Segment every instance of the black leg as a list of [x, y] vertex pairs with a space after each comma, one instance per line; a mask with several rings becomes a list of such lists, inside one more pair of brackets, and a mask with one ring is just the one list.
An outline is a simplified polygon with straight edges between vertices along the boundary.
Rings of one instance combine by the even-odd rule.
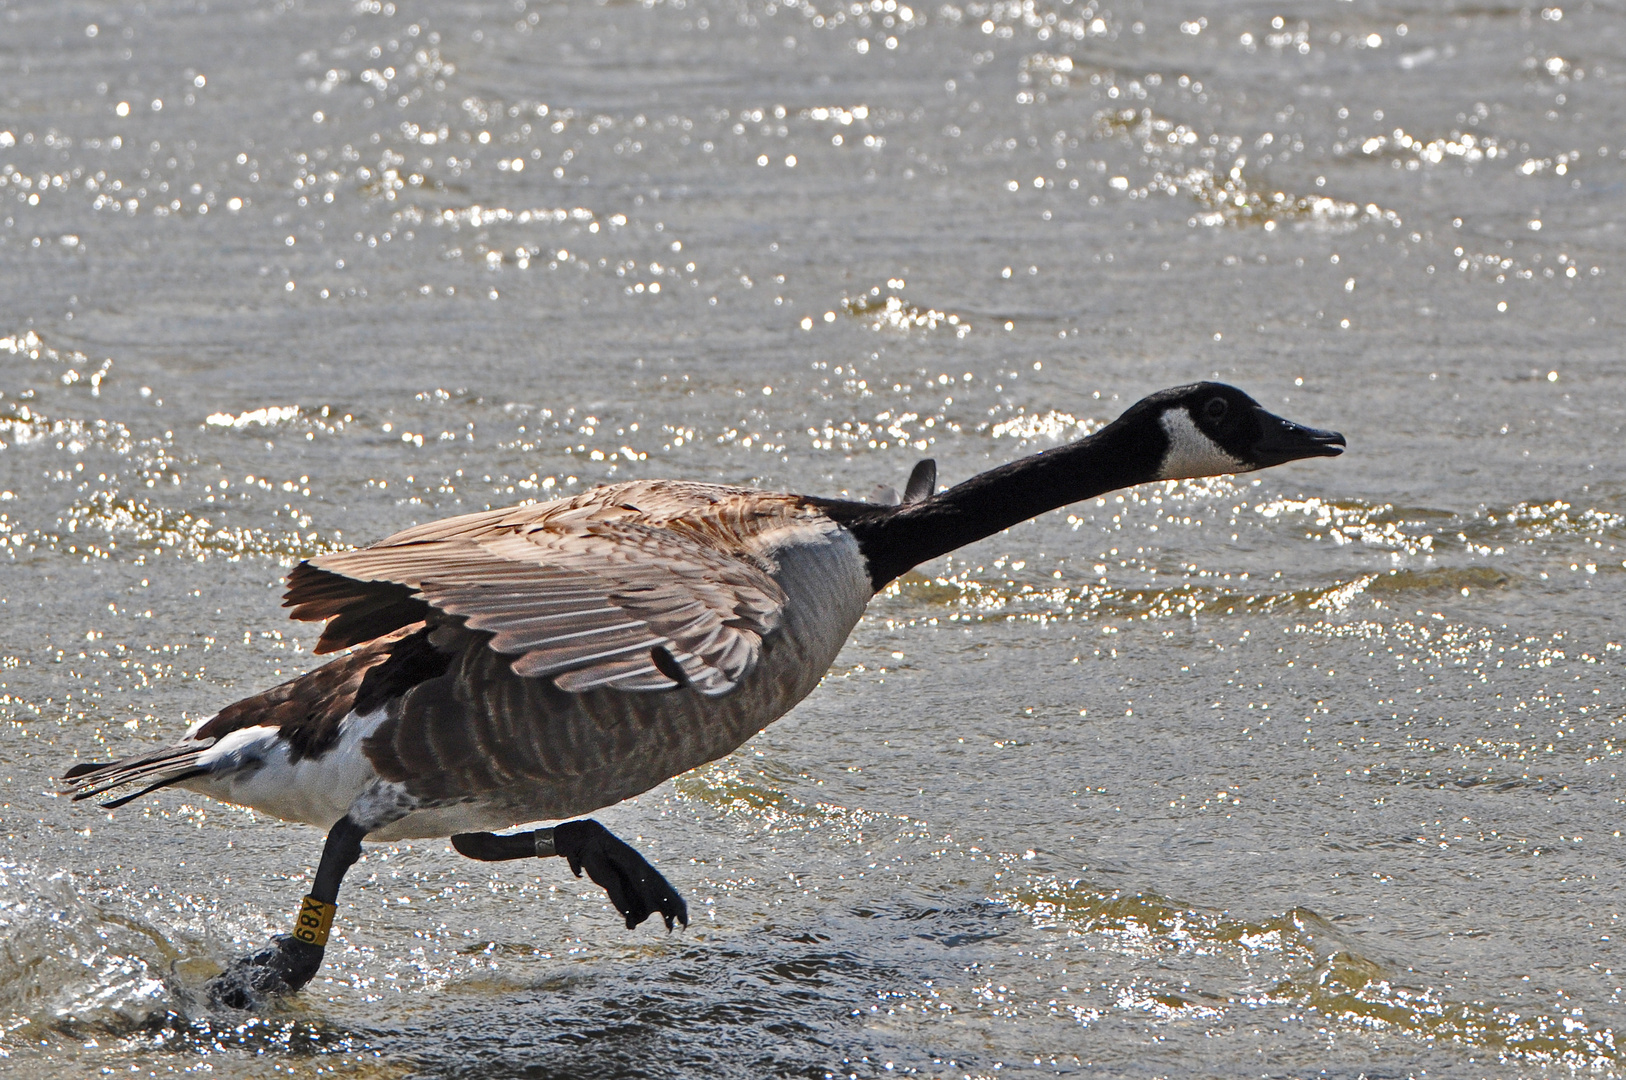
[[266, 997], [295, 992], [308, 983], [321, 965], [342, 877], [361, 855], [361, 842], [367, 830], [345, 817], [335, 824], [328, 834], [311, 892], [302, 902], [293, 935], [278, 935], [266, 949], [236, 960], [208, 985], [210, 998], [215, 1004], [236, 1009], [249, 1009]]
[[452, 836], [453, 847], [467, 857], [486, 862], [557, 855], [565, 857], [577, 878], [585, 871], [593, 882], [603, 887], [631, 930], [658, 910], [669, 931], [676, 921], [688, 926], [686, 903], [668, 881], [636, 851], [594, 820], [588, 819], [518, 834], [467, 833]]
[[557, 854], [553, 844], [553, 828], [544, 828], [529, 832], [514, 834], [474, 833], [455, 834], [451, 838], [454, 848], [465, 857], [481, 861], [504, 861], [522, 858], [549, 857]]

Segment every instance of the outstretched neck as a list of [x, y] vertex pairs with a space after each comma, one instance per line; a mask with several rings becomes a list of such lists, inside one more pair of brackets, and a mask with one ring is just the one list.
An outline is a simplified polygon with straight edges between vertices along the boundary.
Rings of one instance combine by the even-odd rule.
[[1121, 420], [1079, 441], [998, 467], [930, 498], [900, 507], [863, 507], [853, 512], [835, 514], [855, 537], [869, 567], [873, 587], [877, 590], [913, 567], [1053, 509], [1110, 491], [1155, 479], [1166, 445], [1155, 426]]

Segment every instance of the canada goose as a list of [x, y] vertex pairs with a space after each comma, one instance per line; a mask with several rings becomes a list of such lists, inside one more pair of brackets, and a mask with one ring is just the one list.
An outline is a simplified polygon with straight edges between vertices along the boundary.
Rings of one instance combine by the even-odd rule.
[[293, 934], [236, 963], [214, 983], [216, 999], [242, 1008], [260, 995], [298, 990], [320, 965], [342, 877], [361, 852], [361, 841], [452, 836], [456, 850], [478, 860], [560, 855], [605, 887], [630, 928], [653, 912], [687, 923], [684, 901], [639, 854], [590, 820], [514, 835], [491, 833], [523, 821], [566, 819], [611, 805], [730, 752], [815, 688], [875, 592], [914, 566], [1049, 510], [1136, 483], [1250, 471], [1301, 458], [1341, 454], [1345, 439], [1275, 417], [1234, 387], [1204, 382], [1154, 393], [1087, 438], [992, 469], [935, 495], [935, 465], [917, 465], [905, 499], [892, 506], [661, 479], [618, 483], [546, 503], [479, 512], [410, 528], [367, 548], [319, 556], [292, 570], [284, 600], [294, 619], [326, 622], [315, 652], [349, 651], [321, 668], [229, 706], [168, 747], [113, 763], [75, 765], [63, 777], [77, 800], [135, 781], [145, 785], [113, 806], [170, 783], [329, 831], [311, 892], [302, 903]]

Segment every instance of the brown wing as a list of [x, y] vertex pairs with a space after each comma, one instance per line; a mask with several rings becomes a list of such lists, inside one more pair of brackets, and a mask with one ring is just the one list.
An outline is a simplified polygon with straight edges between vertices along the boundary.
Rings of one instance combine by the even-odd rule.
[[342, 648], [424, 617], [428, 608], [461, 618], [469, 628], [491, 633], [490, 648], [515, 658], [511, 666], [519, 676], [550, 677], [561, 689], [576, 692], [602, 687], [637, 691], [671, 689], [685, 682], [712, 696], [730, 691], [758, 659], [762, 637], [777, 628], [784, 594], [760, 564], [723, 541], [751, 532], [738, 505], [698, 523], [656, 522], [630, 504], [611, 514], [601, 504], [588, 513], [572, 506], [527, 508], [528, 512], [490, 512], [414, 529], [366, 549], [323, 556], [295, 568], [285, 600], [296, 619], [332, 618], [317, 651]]

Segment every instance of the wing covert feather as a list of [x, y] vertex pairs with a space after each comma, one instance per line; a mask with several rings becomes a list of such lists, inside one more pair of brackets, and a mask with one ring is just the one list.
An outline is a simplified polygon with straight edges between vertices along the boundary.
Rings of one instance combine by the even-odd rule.
[[[410, 614], [421, 620], [424, 606], [460, 618], [468, 628], [491, 633], [490, 648], [513, 658], [512, 669], [521, 676], [552, 678], [560, 688], [574, 693], [602, 687], [633, 691], [667, 690], [682, 685], [655, 665], [652, 650], [664, 648], [694, 689], [711, 696], [729, 692], [757, 661], [763, 637], [779, 627], [784, 595], [764, 560], [745, 553], [744, 540], [762, 527], [748, 508], [730, 504], [726, 515], [700, 513], [696, 521], [653, 520], [628, 500], [606, 507], [573, 502], [560, 513], [543, 513], [557, 504], [488, 512], [416, 527], [369, 548], [321, 556], [295, 569], [284, 601], [296, 619], [332, 618], [321, 646], [338, 649], [358, 642], [347, 638]], [[760, 498], [762, 514], [784, 523], [792, 508], [785, 497]]]

